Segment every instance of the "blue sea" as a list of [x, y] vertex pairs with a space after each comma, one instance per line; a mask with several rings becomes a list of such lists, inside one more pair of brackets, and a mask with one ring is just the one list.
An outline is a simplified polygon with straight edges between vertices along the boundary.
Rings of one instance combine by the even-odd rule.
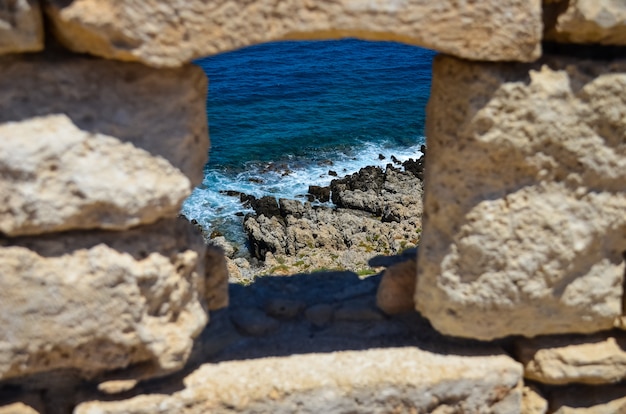
[[[241, 240], [241, 217], [235, 214], [248, 212], [235, 197], [222, 194], [227, 190], [239, 191], [259, 197], [266, 195], [297, 199], [305, 197], [309, 185], [328, 185], [334, 177], [328, 173], [333, 170], [340, 176], [352, 173], [367, 165], [385, 166], [393, 155], [400, 160], [419, 157], [424, 138], [425, 107], [429, 96], [433, 51], [392, 42], [371, 42], [352, 39], [334, 41], [311, 41], [266, 43], [201, 59], [195, 62], [206, 72], [209, 79], [207, 110], [211, 147], [203, 185], [195, 189], [183, 206], [182, 212], [188, 219], [194, 219], [208, 231], [217, 230], [232, 240]], [[380, 161], [379, 153], [386, 158]]]

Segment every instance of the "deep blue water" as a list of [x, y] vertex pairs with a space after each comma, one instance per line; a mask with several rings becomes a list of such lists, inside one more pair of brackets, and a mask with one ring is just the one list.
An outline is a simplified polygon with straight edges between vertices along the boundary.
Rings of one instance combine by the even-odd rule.
[[[196, 61], [210, 78], [207, 105], [211, 146], [203, 187], [195, 190], [183, 207], [183, 213], [208, 228], [237, 228], [239, 223], [233, 213], [243, 210], [237, 199], [220, 194], [219, 190], [237, 190], [258, 196], [271, 195], [294, 198], [306, 194], [309, 184], [327, 185], [333, 177], [328, 175], [329, 170], [336, 170], [340, 175], [353, 172], [366, 165], [385, 165], [392, 154], [401, 160], [419, 156], [419, 147], [424, 141], [425, 106], [429, 96], [433, 51], [392, 42], [369, 42], [351, 39], [337, 41], [291, 42], [266, 43]], [[384, 161], [377, 160], [380, 152], [387, 157]]]

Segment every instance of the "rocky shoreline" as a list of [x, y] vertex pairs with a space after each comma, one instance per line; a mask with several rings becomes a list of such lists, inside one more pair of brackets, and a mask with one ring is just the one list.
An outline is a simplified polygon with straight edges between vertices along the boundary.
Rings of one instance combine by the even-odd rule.
[[282, 275], [334, 270], [348, 270], [363, 276], [378, 273], [383, 267], [370, 266], [370, 258], [381, 255], [397, 255], [418, 245], [421, 233], [423, 182], [426, 148], [422, 146], [422, 155], [418, 160], [410, 159], [402, 163], [393, 156], [385, 169], [374, 166], [365, 167], [356, 173], [335, 179], [326, 187], [310, 186], [305, 201], [266, 196], [258, 199], [243, 193], [231, 191], [226, 194], [239, 198], [243, 205], [255, 211], [243, 218], [243, 226], [248, 242], [247, 248], [239, 248], [216, 231], [206, 236], [207, 242], [224, 250], [231, 282], [248, 284], [260, 275]]

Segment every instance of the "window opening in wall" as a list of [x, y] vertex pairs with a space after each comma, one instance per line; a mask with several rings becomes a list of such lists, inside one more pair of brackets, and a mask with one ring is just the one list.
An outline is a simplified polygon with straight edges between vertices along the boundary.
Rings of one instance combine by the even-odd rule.
[[432, 51], [393, 42], [373, 42], [346, 39], [337, 41], [281, 42], [263, 44], [198, 60], [209, 78], [208, 111], [211, 147], [203, 185], [195, 190], [183, 207], [183, 214], [203, 229], [207, 242], [222, 246], [231, 263], [231, 281], [249, 283], [258, 275], [308, 273], [323, 270], [349, 270], [361, 276], [377, 273], [368, 261], [375, 255], [396, 255], [419, 244], [421, 228], [421, 190], [425, 113], [430, 87]]

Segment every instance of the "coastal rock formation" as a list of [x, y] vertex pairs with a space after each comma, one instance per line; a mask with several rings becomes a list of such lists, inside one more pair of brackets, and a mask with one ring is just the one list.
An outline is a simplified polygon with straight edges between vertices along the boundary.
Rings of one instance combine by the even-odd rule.
[[546, 39], [568, 43], [588, 43], [608, 45], [626, 45], [626, 9], [622, 2], [609, 0], [578, 0], [574, 1], [555, 1], [548, 9], [552, 16], [546, 28]]
[[139, 377], [161, 375], [182, 368], [191, 351], [193, 340], [207, 323], [203, 294], [205, 290], [205, 268], [202, 239], [185, 220], [171, 219], [122, 233], [114, 232], [75, 232], [36, 238], [17, 238], [0, 243], [0, 272], [3, 284], [0, 293], [0, 379], [9, 378], [58, 369], [72, 369], [89, 378], [104, 372], [140, 364]]
[[[43, 117], [32, 118], [22, 122], [10, 122], [0, 125], [0, 136], [4, 150], [0, 154], [0, 232], [10, 236], [29, 235], [78, 229], [96, 228], [122, 230], [142, 224], [152, 223], [161, 218], [176, 216], [184, 199], [190, 194], [190, 182], [182, 173], [162, 158], [153, 157], [146, 151], [112, 137], [79, 130], [66, 115], [51, 115]], [[114, 172], [108, 168], [112, 164], [116, 166]]]
[[[195, 185], [200, 184], [203, 178], [202, 170], [207, 159], [208, 137], [205, 107], [207, 84], [206, 76], [198, 66], [186, 65], [178, 69], [157, 70], [138, 64], [95, 60], [56, 50], [50, 50], [34, 56], [25, 55], [2, 57], [0, 61], [0, 123], [25, 122], [29, 119], [61, 114], [66, 115], [78, 129], [86, 133], [107, 135], [146, 151], [155, 157], [162, 157], [179, 170]], [[45, 138], [31, 136], [34, 145]], [[114, 177], [113, 171], [106, 170], [101, 174], [110, 173]], [[23, 159], [25, 165], [31, 161]]]
[[[305, 271], [313, 268], [334, 267], [347, 268], [355, 271], [368, 268], [367, 260], [377, 253], [394, 254], [418, 244], [422, 210], [421, 190], [421, 180], [411, 174], [388, 165], [385, 171], [377, 167], [367, 167], [352, 175], [332, 181], [330, 188], [332, 200], [338, 207], [317, 206], [310, 203], [293, 200], [281, 199], [277, 202], [272, 196], [250, 202], [256, 214], [247, 216], [244, 221], [244, 228], [247, 234], [253, 256], [266, 261], [268, 253], [272, 254], [270, 264], [279, 256], [282, 263], [272, 264], [273, 269], [285, 265], [285, 270]], [[292, 269], [295, 262], [300, 263], [300, 268]]]
[[38, 1], [26, 0], [11, 0], [0, 5], [0, 54], [30, 52], [41, 51], [44, 47], [44, 32], [40, 6]]
[[420, 244], [416, 298], [417, 308], [443, 333], [486, 340], [512, 335], [532, 336], [561, 333], [587, 333], [612, 328], [615, 319], [622, 311], [624, 264], [622, 253], [626, 250], [626, 150], [623, 133], [626, 128], [626, 61], [608, 62], [546, 57], [534, 64], [491, 64], [470, 62], [440, 55], [435, 59], [431, 100], [428, 109], [429, 164], [426, 173], [424, 234]]
[[97, 401], [80, 404], [74, 413], [135, 414], [162, 412], [197, 413], [205, 412], [236, 413], [270, 412], [279, 413], [297, 412], [308, 413], [360, 412], [366, 413], [387, 412], [451, 412], [460, 407], [469, 412], [513, 413], [521, 411], [521, 370], [518, 364], [505, 355], [496, 351], [491, 355], [456, 355], [452, 352], [444, 354], [409, 347], [288, 356], [283, 358], [266, 358], [243, 361], [232, 361], [215, 364], [205, 364], [184, 379], [184, 388], [170, 395], [143, 395], [128, 400], [105, 402]]
[[542, 31], [541, 0], [492, 0], [469, 4], [448, 0], [434, 3], [428, 0], [413, 0], [402, 2], [363, 2], [346, 0], [309, 3], [296, 0], [278, 2], [256, 1], [240, 4], [224, 0], [208, 2], [197, 0], [162, 3], [156, 0], [127, 0], [119, 1], [84, 0], [69, 2], [58, 0], [49, 0], [45, 7], [54, 34], [66, 47], [72, 50], [125, 61], [139, 61], [155, 67], [178, 66], [193, 59], [262, 42], [291, 39], [324, 39], [348, 37], [358, 37], [370, 40], [394, 40], [426, 47], [468, 59], [502, 61], [533, 61], [539, 56]]
[[516, 342], [516, 357], [525, 367], [525, 378], [543, 383], [559, 385], [571, 383], [598, 384], [618, 383], [626, 378], [626, 333], [620, 331], [611, 331], [587, 336], [573, 335], [549, 336], [520, 340]]

